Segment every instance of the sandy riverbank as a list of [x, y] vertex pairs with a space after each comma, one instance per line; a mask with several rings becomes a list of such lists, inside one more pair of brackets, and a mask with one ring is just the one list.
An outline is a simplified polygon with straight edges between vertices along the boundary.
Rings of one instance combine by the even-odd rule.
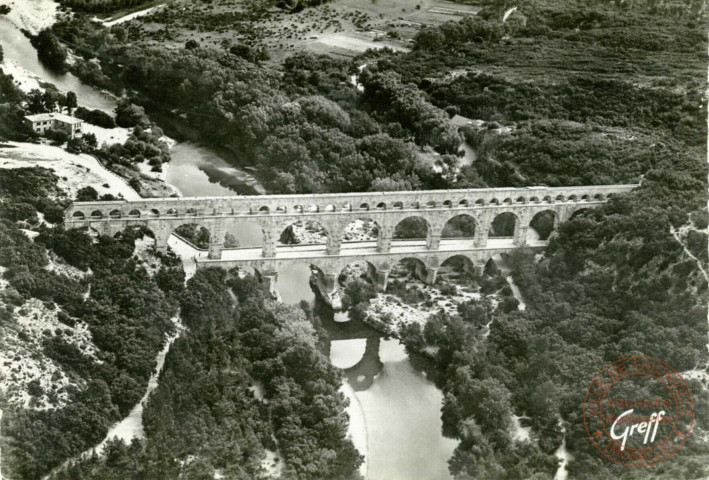
[[39, 166], [53, 170], [59, 178], [58, 186], [67, 192], [69, 198], [75, 198], [78, 190], [86, 186], [92, 186], [100, 195], [109, 194], [129, 200], [137, 200], [141, 199], [140, 195], [128, 185], [124, 179], [104, 168], [95, 158], [85, 154], [71, 154], [59, 147], [39, 144], [16, 142], [8, 142], [0, 146], [0, 168], [15, 168]]
[[10, 21], [20, 29], [24, 29], [33, 34], [37, 33], [41, 30], [50, 26], [55, 22], [57, 14], [58, 3], [52, 0], [11, 0], [3, 3], [12, 9], [6, 16]]

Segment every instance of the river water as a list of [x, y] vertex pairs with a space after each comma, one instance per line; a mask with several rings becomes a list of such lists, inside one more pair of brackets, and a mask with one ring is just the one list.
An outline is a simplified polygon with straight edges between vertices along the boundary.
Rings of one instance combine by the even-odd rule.
[[[222, 196], [240, 194], [262, 194], [266, 192], [254, 177], [246, 171], [233, 167], [212, 150], [189, 142], [175, 144], [171, 151], [172, 161], [168, 165], [166, 175], [167, 182], [175, 186], [185, 196], [200, 196], [213, 195]], [[19, 29], [4, 16], [0, 16], [0, 44], [3, 50], [4, 72], [16, 75], [21, 70], [28, 72], [20, 79], [25, 81], [29, 78], [53, 84], [63, 93], [70, 91], [76, 93], [79, 105], [92, 109], [98, 109], [112, 114], [117, 103], [115, 97], [83, 83], [71, 73], [61, 74], [48, 69], [38, 60], [36, 52], [29, 40]]]
[[113, 96], [81, 83], [79, 79], [70, 73], [60, 74], [46, 68], [39, 61], [35, 50], [23, 33], [4, 16], [0, 16], [0, 43], [3, 49], [5, 63], [18, 66], [31, 74], [41, 81], [54, 84], [63, 94], [69, 91], [76, 92], [80, 105], [90, 109], [98, 109], [111, 114], [117, 101]]
[[[435, 480], [451, 478], [446, 465], [458, 442], [442, 437], [440, 414], [442, 395], [433, 384], [412, 368], [402, 344], [395, 340], [380, 339], [380, 334], [365, 325], [346, 321], [344, 314], [334, 314], [325, 306], [316, 309], [331, 338], [326, 351], [334, 365], [342, 369], [346, 378], [341, 390], [350, 400], [350, 437], [366, 459], [361, 471], [368, 480], [426, 479]], [[178, 143], [171, 151], [172, 159], [166, 174], [166, 180], [186, 196], [220, 196], [266, 193], [263, 188], [248, 171], [232, 167], [213, 150], [190, 143]], [[27, 38], [7, 19], [0, 17], [0, 43], [3, 47], [6, 65], [23, 69], [39, 80], [54, 83], [61, 92], [75, 91], [81, 106], [112, 112], [116, 99], [85, 84], [70, 74], [57, 74], [45, 68], [38, 60], [34, 49]], [[303, 301], [315, 304], [315, 296], [309, 284], [310, 268], [304, 263], [281, 272], [275, 285], [283, 301], [294, 304]], [[259, 241], [249, 229], [238, 229], [232, 233], [243, 247]], [[132, 422], [135, 432], [121, 431], [125, 439], [140, 434], [142, 424], [138, 410], [124, 422]], [[176, 248], [174, 236], [171, 245]]]
[[309, 284], [310, 268], [306, 265], [296, 265], [280, 272], [275, 285], [285, 303], [297, 303], [303, 300], [315, 305], [314, 311], [330, 338], [324, 352], [335, 366], [343, 370], [345, 382], [341, 391], [350, 401], [348, 412], [350, 419], [349, 434], [358, 450], [365, 456], [365, 462], [360, 471], [367, 480], [451, 479], [447, 463], [458, 442], [443, 437], [440, 410], [442, 403], [442, 393], [419, 372], [415, 371], [406, 354], [404, 346], [397, 339], [384, 339], [379, 332], [361, 322], [348, 321], [345, 313], [335, 313], [319, 302]]

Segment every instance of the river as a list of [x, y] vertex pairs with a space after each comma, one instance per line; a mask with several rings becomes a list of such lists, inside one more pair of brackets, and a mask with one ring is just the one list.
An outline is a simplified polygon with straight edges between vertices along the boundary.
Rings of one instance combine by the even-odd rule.
[[[253, 176], [245, 170], [232, 167], [219, 155], [212, 150], [189, 142], [175, 144], [171, 150], [172, 162], [168, 164], [166, 174], [167, 182], [173, 185], [185, 196], [212, 195], [258, 194], [266, 192]], [[29, 40], [12, 22], [0, 14], [0, 44], [3, 50], [3, 71], [13, 75], [18, 80], [32, 86], [39, 82], [53, 83], [63, 94], [69, 91], [76, 93], [79, 105], [91, 109], [97, 109], [112, 114], [116, 105], [116, 98], [112, 95], [84, 84], [71, 73], [61, 74], [48, 69], [38, 60], [36, 52]]]
[[15, 67], [19, 67], [40, 81], [54, 84], [63, 93], [70, 91], [76, 92], [80, 105], [90, 109], [98, 109], [111, 114], [116, 103], [115, 97], [84, 84], [76, 77], [70, 73], [62, 74], [54, 72], [40, 63], [35, 50], [26, 36], [4, 16], [0, 16], [0, 43], [3, 49], [4, 61], [11, 74], [17, 75]]
[[303, 300], [317, 306], [313, 309], [330, 337], [325, 353], [334, 365], [344, 371], [345, 383], [341, 390], [349, 399], [350, 435], [356, 447], [366, 457], [361, 472], [367, 480], [428, 479], [439, 480], [451, 478], [447, 463], [458, 442], [443, 437], [440, 410], [442, 403], [442, 393], [419, 372], [413, 369], [403, 346], [397, 339], [383, 339], [379, 332], [361, 322], [347, 321], [346, 313], [334, 313], [318, 302], [309, 284], [310, 268], [306, 265], [297, 265], [280, 272], [275, 285], [284, 303], [297, 303]]
[[[341, 390], [350, 399], [350, 437], [366, 459], [361, 471], [370, 480], [423, 479], [434, 480], [451, 478], [446, 464], [458, 442], [442, 437], [440, 414], [442, 394], [434, 385], [412, 367], [401, 344], [396, 340], [381, 339], [380, 334], [364, 324], [343, 323], [344, 314], [333, 315], [331, 310], [322, 306], [316, 309], [331, 338], [326, 353], [334, 364], [343, 369], [345, 380]], [[171, 151], [172, 160], [166, 173], [166, 181], [178, 189], [184, 196], [221, 196], [265, 193], [264, 189], [253, 176], [246, 171], [231, 166], [213, 150], [189, 142], [176, 144]], [[83, 107], [112, 112], [115, 106], [115, 98], [82, 83], [71, 74], [57, 74], [47, 69], [38, 61], [35, 50], [18, 28], [0, 16], [0, 43], [3, 47], [6, 67], [12, 72], [24, 70], [30, 74], [23, 77], [53, 83], [61, 92], [74, 91]], [[310, 268], [305, 264], [281, 272], [275, 285], [285, 303], [315, 302], [315, 296], [309, 284]], [[141, 435], [142, 428], [142, 401], [131, 415], [113, 429], [126, 439]], [[243, 247], [258, 241], [251, 231], [244, 230], [232, 232]], [[157, 385], [157, 376], [151, 383], [147, 394]], [[170, 246], [179, 250], [173, 236]], [[159, 363], [167, 352], [167, 347], [158, 358]], [[188, 257], [190, 252], [179, 252]]]

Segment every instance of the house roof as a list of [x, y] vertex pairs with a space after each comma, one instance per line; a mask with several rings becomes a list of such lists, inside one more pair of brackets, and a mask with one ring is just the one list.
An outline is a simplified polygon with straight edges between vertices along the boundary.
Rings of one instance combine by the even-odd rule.
[[63, 123], [72, 124], [82, 124], [84, 120], [60, 113], [39, 113], [41, 114], [29, 115], [25, 116], [26, 119], [32, 122], [38, 122], [42, 121], [55, 120], [59, 121]]

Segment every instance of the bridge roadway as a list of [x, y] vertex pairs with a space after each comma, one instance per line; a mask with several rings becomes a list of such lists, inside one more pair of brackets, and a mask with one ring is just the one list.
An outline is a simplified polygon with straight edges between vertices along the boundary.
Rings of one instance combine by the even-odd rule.
[[[413, 258], [421, 261], [421, 268], [417, 273], [422, 281], [431, 284], [435, 282], [439, 267], [447, 260], [454, 257], [463, 257], [467, 265], [475, 269], [477, 275], [481, 275], [486, 263], [495, 255], [507, 253], [518, 248], [512, 238], [489, 238], [486, 247], [476, 247], [473, 239], [465, 238], [441, 239], [438, 251], [431, 252], [427, 247], [425, 239], [417, 240], [397, 240], [393, 241], [389, 252], [385, 254], [378, 251], [378, 241], [343, 242], [338, 256], [328, 256], [326, 244], [278, 245], [275, 257], [263, 258], [261, 247], [228, 248], [223, 250], [221, 259], [209, 259], [207, 249], [199, 249], [191, 245], [197, 267], [202, 268], [216, 266], [228, 269], [237, 267], [244, 268], [253, 268], [268, 284], [273, 285], [284, 264], [308, 264], [316, 268], [321, 277], [322, 286], [331, 291], [335, 287], [337, 279], [344, 268], [353, 263], [366, 262], [374, 268], [377, 288], [382, 291], [386, 290], [387, 279], [392, 266], [402, 259]], [[524, 245], [532, 250], [543, 249], [549, 244], [544, 240], [531, 240]], [[185, 243], [190, 244], [185, 239], [179, 238]]]
[[[541, 248], [547, 244], [528, 245], [528, 233], [536, 216], [548, 211], [552, 215], [554, 229], [578, 210], [601, 206], [611, 196], [629, 192], [638, 185], [599, 185], [571, 187], [536, 187], [330, 194], [160, 198], [103, 202], [75, 202], [64, 211], [66, 228], [88, 227], [110, 236], [129, 226], [146, 226], [155, 234], [157, 250], [165, 250], [172, 234], [180, 225], [195, 224], [207, 229], [210, 234], [207, 259], [201, 254], [196, 257], [197, 268], [218, 265], [227, 267], [248, 266], [256, 268], [263, 277], [274, 279], [279, 271], [291, 264], [307, 262], [317, 267], [325, 280], [324, 287], [328, 290], [343, 267], [354, 261], [366, 261], [377, 271], [379, 288], [385, 288], [390, 267], [403, 258], [417, 258], [423, 264], [422, 279], [435, 282], [436, 272], [445, 260], [456, 255], [466, 257], [478, 273], [492, 256], [525, 246]], [[318, 222], [328, 239], [325, 246], [284, 246], [278, 243], [282, 233], [292, 225], [301, 222]], [[262, 248], [224, 249], [225, 233], [244, 228], [244, 224], [257, 225], [262, 235]], [[345, 234], [348, 224], [361, 219], [372, 221], [378, 226], [378, 241], [358, 243], [348, 242]], [[444, 229], [451, 220], [462, 215], [468, 216], [475, 226], [474, 238], [465, 241], [445, 238]], [[418, 217], [426, 226], [426, 240], [397, 240], [397, 227], [410, 217]], [[515, 229], [507, 240], [489, 238], [495, 218], [511, 213]]]

